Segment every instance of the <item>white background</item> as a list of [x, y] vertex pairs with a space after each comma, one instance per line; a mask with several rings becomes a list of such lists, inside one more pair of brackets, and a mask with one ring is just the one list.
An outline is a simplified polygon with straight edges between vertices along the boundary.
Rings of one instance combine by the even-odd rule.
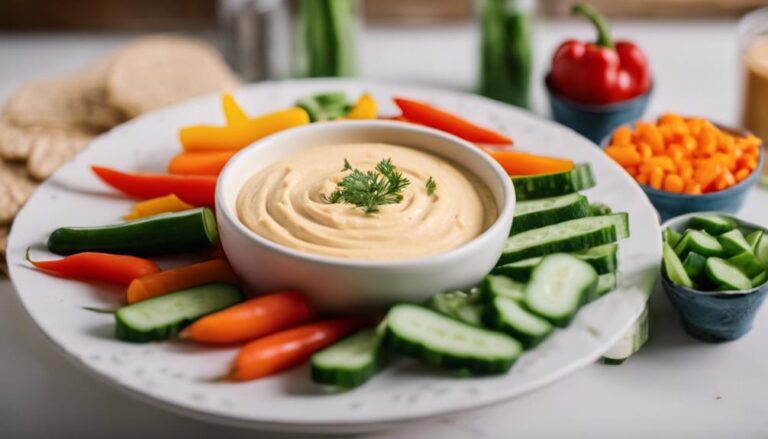
[[[685, 335], [666, 298], [659, 291], [652, 300], [650, 341], [643, 350], [621, 366], [591, 365], [542, 390], [513, 401], [459, 415], [413, 424], [364, 438], [505, 438], [514, 437], [655, 438], [715, 438], [768, 437], [768, 307], [764, 307], [752, 332], [739, 341], [717, 345], [704, 344]], [[270, 437], [274, 435], [207, 424], [150, 407], [92, 378], [76, 368], [47, 342], [25, 313], [7, 280], [0, 280], [0, 436], [9, 438], [172, 437]], [[618, 37], [630, 36], [649, 53], [655, 76], [655, 93], [647, 114], [653, 115], [668, 110], [734, 124], [738, 119], [740, 74], [734, 21], [727, 21], [615, 22], [613, 31]], [[476, 33], [468, 26], [428, 28], [369, 28], [361, 47], [363, 76], [471, 90], [476, 76]], [[118, 47], [129, 36], [121, 35], [0, 34], [0, 100], [24, 81], [72, 71]], [[592, 37], [587, 25], [571, 23], [540, 23], [536, 30], [536, 78], [542, 78], [554, 47], [565, 37]], [[746, 220], [768, 226], [768, 190], [754, 190], [740, 216]], [[536, 113], [547, 114], [546, 98], [539, 82], [534, 94]]]

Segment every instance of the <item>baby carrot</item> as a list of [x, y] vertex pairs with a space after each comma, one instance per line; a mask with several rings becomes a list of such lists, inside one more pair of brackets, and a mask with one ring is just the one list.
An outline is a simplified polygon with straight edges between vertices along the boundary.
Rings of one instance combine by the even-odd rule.
[[301, 293], [292, 291], [284, 291], [270, 294], [251, 299], [226, 309], [204, 317], [198, 320], [189, 326], [182, 332], [181, 337], [204, 343], [232, 343], [250, 340], [292, 327], [310, 320], [315, 316], [314, 308], [307, 298]]
[[274, 374], [301, 364], [307, 360], [316, 352], [331, 344], [363, 326], [365, 322], [359, 318], [342, 318], [311, 323], [266, 336], [251, 342], [242, 348], [235, 360], [234, 366], [227, 378], [234, 381], [244, 381], [251, 380]]
[[212, 260], [146, 275], [133, 280], [128, 287], [126, 294], [126, 302], [130, 304], [153, 297], [203, 284], [215, 282], [237, 283], [237, 278], [230, 266], [226, 261], [219, 259]]
[[172, 158], [168, 165], [168, 171], [170, 174], [203, 175], [218, 176], [223, 168], [236, 151], [225, 151], [221, 152], [181, 153]]
[[683, 192], [684, 186], [683, 180], [680, 176], [673, 174], [668, 174], [664, 180], [663, 189], [668, 192], [679, 193]]
[[504, 168], [508, 175], [514, 176], [525, 175], [534, 175], [561, 172], [567, 171], [573, 169], [574, 163], [570, 160], [556, 158], [514, 151], [485, 150], [492, 157]]
[[156, 273], [160, 271], [159, 267], [152, 261], [138, 257], [94, 252], [86, 252], [73, 254], [62, 259], [45, 261], [35, 261], [30, 258], [28, 249], [26, 257], [29, 262], [37, 268], [47, 273], [66, 278], [101, 281], [125, 285], [129, 284], [135, 279]]
[[620, 146], [612, 146], [605, 149], [605, 152], [616, 162], [625, 167], [633, 166], [640, 164], [642, 160], [639, 152], [634, 147]]

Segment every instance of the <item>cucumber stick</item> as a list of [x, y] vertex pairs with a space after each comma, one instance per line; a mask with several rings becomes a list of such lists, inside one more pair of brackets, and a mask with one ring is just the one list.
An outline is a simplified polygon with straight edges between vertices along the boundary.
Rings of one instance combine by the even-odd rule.
[[683, 266], [684, 270], [696, 287], [700, 287], [708, 283], [708, 278], [705, 271], [706, 259], [704, 256], [694, 252], [690, 252], [683, 262]]
[[386, 343], [399, 353], [416, 358], [430, 365], [451, 369], [462, 369], [474, 374], [496, 374], [505, 373], [522, 353], [523, 348], [520, 342], [509, 336], [462, 323], [420, 306], [408, 304], [400, 304], [392, 307], [387, 316]]
[[480, 296], [485, 302], [489, 302], [495, 297], [504, 297], [513, 300], [520, 301], [524, 300], [525, 284], [516, 281], [506, 276], [500, 275], [487, 275], [483, 280], [480, 287]]
[[145, 342], [168, 339], [178, 334], [183, 327], [195, 320], [213, 312], [226, 308], [242, 301], [244, 297], [242, 292], [234, 285], [223, 283], [209, 283], [145, 300], [119, 308], [115, 313], [116, 325], [116, 336], [119, 340], [134, 342]]
[[602, 203], [591, 203], [588, 207], [588, 216], [598, 216], [607, 215], [612, 213], [612, 209], [608, 206]]
[[688, 227], [694, 229], [706, 232], [711, 235], [719, 235], [734, 229], [735, 225], [730, 219], [718, 215], [708, 214], [703, 215], [698, 215], [693, 217], [689, 222]]
[[616, 289], [618, 282], [618, 278], [616, 273], [607, 273], [598, 276], [597, 287], [596, 287], [594, 295], [588, 298], [588, 301], [591, 302], [598, 299]]
[[662, 238], [664, 242], [667, 242], [673, 249], [677, 244], [683, 235], [674, 230], [670, 228], [665, 228], [662, 232]]
[[366, 328], [314, 354], [310, 360], [311, 377], [314, 382], [321, 384], [330, 385], [342, 388], [354, 388], [364, 383], [376, 373], [379, 367], [383, 335], [384, 331], [376, 328]]
[[664, 269], [669, 280], [678, 285], [684, 286], [689, 288], [693, 288], [693, 283], [685, 269], [683, 264], [677, 254], [668, 243], [663, 243], [663, 261]]
[[56, 229], [50, 236], [47, 243], [48, 249], [55, 254], [66, 255], [83, 252], [99, 252], [145, 256], [192, 251], [210, 248], [218, 243], [218, 235], [215, 217], [209, 208], [197, 208], [179, 212], [156, 215], [115, 225], [92, 227], [69, 227]]
[[465, 323], [477, 326], [482, 326], [482, 305], [478, 299], [479, 293], [468, 293], [461, 291], [451, 291], [449, 292], [439, 293], [435, 295], [427, 302], [426, 306], [431, 309], [449, 317]]
[[721, 290], [732, 291], [747, 290], [752, 288], [752, 281], [737, 268], [727, 261], [717, 257], [711, 257], [707, 259], [705, 268], [707, 275], [719, 286]]
[[[598, 274], [605, 274], [617, 271], [618, 263], [617, 255], [618, 253], [618, 244], [612, 243], [580, 251], [569, 253], [572, 255], [588, 263], [593, 266]], [[534, 267], [541, 261], [542, 257], [535, 257], [498, 266], [492, 270], [492, 274], [504, 275], [521, 282], [527, 282]]]
[[752, 284], [753, 288], [758, 287], [762, 285], [767, 281], [768, 281], [768, 271], [764, 271], [753, 278], [752, 279]]
[[712, 256], [720, 256], [723, 252], [723, 248], [719, 241], [714, 237], [706, 233], [692, 229], [688, 229], [673, 249], [680, 258], [685, 258], [690, 251], [695, 252], [707, 257]]
[[520, 233], [512, 236], [506, 240], [502, 255], [497, 265], [518, 261], [524, 259], [560, 252], [571, 252], [611, 243], [629, 236], [629, 225], [627, 213], [618, 213], [609, 215], [576, 219]]
[[552, 254], [543, 258], [541, 262], [533, 271], [530, 280], [525, 289], [525, 304], [528, 309], [549, 321], [555, 326], [564, 327], [571, 321], [581, 306], [590, 298], [594, 297], [598, 281], [598, 276], [594, 269], [587, 263], [567, 254]]
[[526, 310], [520, 302], [501, 296], [495, 296], [487, 306], [484, 318], [485, 323], [491, 328], [508, 334], [521, 341], [525, 348], [531, 348], [536, 346], [552, 332], [553, 328], [549, 322]]
[[604, 363], [608, 364], [617, 365], [622, 363], [633, 354], [641, 349], [648, 339], [649, 329], [649, 306], [646, 304], [645, 308], [638, 319], [626, 333], [604, 354], [603, 359]]
[[744, 252], [752, 252], [752, 247], [746, 240], [741, 232], [737, 229], [733, 229], [718, 236], [717, 239], [721, 245], [725, 256], [734, 256]]
[[544, 174], [540, 175], [512, 177], [512, 181], [515, 189], [517, 201], [521, 201], [552, 197], [574, 193], [583, 190], [591, 188], [595, 185], [595, 181], [591, 168], [589, 164], [579, 164], [571, 170], [559, 173]]
[[510, 235], [515, 234], [529, 230], [573, 219], [585, 217], [588, 215], [588, 201], [586, 197], [577, 193], [555, 197], [526, 201], [522, 201], [516, 204], [512, 229]]
[[754, 247], [754, 253], [760, 262], [767, 266], [768, 266], [768, 233], [763, 233], [760, 237], [757, 243]]
[[767, 267], [758, 261], [757, 257], [750, 251], [746, 251], [728, 259], [727, 261], [738, 269], [748, 277], [752, 278], [765, 271]]

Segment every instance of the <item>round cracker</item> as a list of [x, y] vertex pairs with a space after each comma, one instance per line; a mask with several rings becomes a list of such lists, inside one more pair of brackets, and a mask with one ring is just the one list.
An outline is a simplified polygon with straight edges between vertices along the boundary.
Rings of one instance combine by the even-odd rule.
[[21, 127], [6, 119], [0, 119], [0, 158], [6, 160], [15, 161], [26, 160], [30, 153], [34, 141], [41, 129], [38, 127]]
[[196, 96], [214, 92], [230, 91], [238, 87], [238, 81], [216, 50], [211, 45], [199, 40], [174, 36], [156, 36], [139, 39], [124, 48], [116, 54], [110, 67], [107, 79], [107, 93], [109, 102], [122, 110], [131, 117]]
[[31, 151], [27, 161], [27, 170], [32, 177], [39, 180], [44, 180], [54, 173], [59, 167], [71, 159], [93, 139], [92, 135], [86, 133], [70, 131], [51, 131], [42, 133], [35, 140]]

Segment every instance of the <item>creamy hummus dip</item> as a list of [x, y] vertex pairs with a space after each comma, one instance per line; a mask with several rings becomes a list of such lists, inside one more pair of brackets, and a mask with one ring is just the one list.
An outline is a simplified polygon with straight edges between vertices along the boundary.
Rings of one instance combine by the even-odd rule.
[[[451, 250], [477, 237], [497, 219], [498, 209], [488, 188], [475, 176], [465, 169], [438, 156], [412, 148], [387, 144], [362, 143], [314, 147], [302, 151], [258, 172], [245, 183], [237, 197], [238, 217], [250, 230], [272, 241], [302, 252], [352, 259], [379, 260], [404, 259], [431, 255]], [[351, 172], [342, 170], [345, 158], [355, 168], [365, 171], [371, 170], [383, 159], [388, 159], [411, 183], [402, 190], [403, 200], [399, 203], [379, 206], [379, 212], [368, 213], [352, 204], [331, 204], [324, 198], [337, 189], [336, 184]], [[426, 183], [431, 176], [436, 185], [434, 192], [429, 196]]]

